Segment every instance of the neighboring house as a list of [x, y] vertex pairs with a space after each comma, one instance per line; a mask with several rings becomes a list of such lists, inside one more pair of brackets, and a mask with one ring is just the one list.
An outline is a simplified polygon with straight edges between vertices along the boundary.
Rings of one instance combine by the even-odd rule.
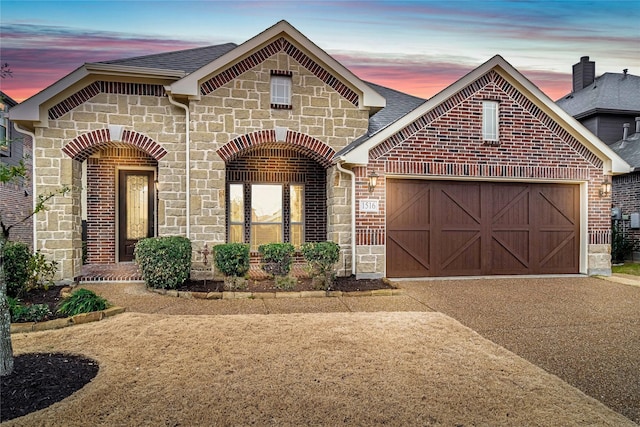
[[35, 135], [36, 180], [38, 194], [69, 183], [74, 189], [66, 196], [56, 197], [48, 211], [38, 215], [37, 245], [59, 261], [61, 278], [72, 278], [81, 273], [81, 220], [86, 216], [89, 264], [131, 261], [133, 246], [138, 239], [154, 235], [185, 235], [193, 241], [194, 268], [200, 268], [203, 246], [235, 241], [251, 243], [253, 252], [260, 243], [332, 240], [340, 245], [339, 275], [406, 277], [501, 274], [610, 273], [610, 197], [599, 193], [601, 185], [611, 174], [627, 173], [629, 166], [499, 56], [494, 57], [428, 101], [362, 81], [284, 20], [241, 45], [230, 44], [108, 62], [86, 64], [15, 108], [10, 115], [22, 129]]
[[[631, 214], [640, 213], [640, 175], [638, 171], [640, 150], [639, 132], [640, 102], [640, 76], [629, 74], [626, 69], [621, 73], [607, 73], [595, 78], [595, 63], [586, 56], [581, 58], [579, 63], [573, 65], [573, 92], [556, 101], [559, 106], [579, 121], [610, 147], [634, 168], [632, 173], [614, 176], [612, 180], [612, 206], [625, 218], [622, 223], [631, 238], [640, 238], [640, 230], [631, 227]], [[635, 121], [635, 134], [629, 135], [632, 131]]]
[[621, 73], [605, 73], [596, 78], [595, 73], [595, 62], [589, 60], [589, 56], [583, 56], [578, 63], [573, 65], [573, 89], [571, 93], [556, 101], [558, 105], [581, 123], [595, 135], [608, 145], [620, 140], [623, 123], [632, 123], [640, 113], [640, 76], [629, 74], [627, 68]]
[[[13, 226], [10, 231], [10, 240], [22, 242], [32, 247], [33, 243], [32, 233], [33, 225], [33, 220], [21, 221], [29, 216], [32, 210], [32, 194], [31, 181], [28, 177], [15, 180], [10, 183], [0, 184], [0, 218], [5, 226]], [[9, 111], [17, 105], [15, 101], [0, 90], [0, 163], [9, 166], [17, 166], [23, 161], [29, 177], [31, 173], [31, 139], [15, 131], [9, 118]]]
[[[612, 186], [612, 203], [613, 207], [617, 208], [616, 213], [619, 212], [620, 218], [615, 220], [622, 221], [621, 224], [623, 230], [628, 237], [632, 239], [640, 240], [640, 117], [635, 117], [635, 133], [629, 134], [630, 122], [623, 129], [623, 138], [610, 146], [613, 150], [634, 169], [631, 173], [615, 176], [613, 177]], [[632, 258], [637, 261], [640, 261], [640, 248], [638, 248]]]

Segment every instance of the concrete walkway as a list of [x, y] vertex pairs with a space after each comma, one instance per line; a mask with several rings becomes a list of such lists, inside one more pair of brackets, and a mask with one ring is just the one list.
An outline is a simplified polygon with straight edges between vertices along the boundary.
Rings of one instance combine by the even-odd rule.
[[579, 277], [545, 278], [506, 278], [451, 280], [433, 280], [397, 283], [406, 292], [400, 296], [274, 299], [206, 300], [187, 299], [158, 295], [147, 291], [142, 283], [109, 283], [82, 285], [98, 292], [114, 304], [125, 306], [131, 312], [190, 315], [265, 314], [279, 313], [437, 311], [449, 315], [489, 339], [555, 375], [635, 422], [640, 424], [640, 285], [640, 278], [615, 276], [610, 279]]

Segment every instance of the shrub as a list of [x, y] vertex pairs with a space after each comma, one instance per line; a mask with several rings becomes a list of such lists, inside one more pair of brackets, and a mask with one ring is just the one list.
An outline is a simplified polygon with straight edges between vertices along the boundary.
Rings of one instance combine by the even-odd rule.
[[185, 237], [177, 236], [168, 236], [143, 239], [138, 242], [134, 251], [135, 261], [140, 267], [143, 279], [149, 287], [163, 289], [174, 289], [183, 284], [188, 278], [190, 273], [192, 252], [190, 240]]
[[297, 279], [294, 277], [286, 275], [288, 276], [275, 276], [274, 281], [274, 285], [276, 289], [287, 291], [294, 289], [297, 283]]
[[225, 276], [238, 277], [243, 277], [249, 270], [249, 245], [241, 243], [227, 243], [214, 246], [214, 262], [217, 269]]
[[5, 278], [7, 285], [7, 294], [11, 296], [18, 297], [32, 290], [42, 288], [47, 289], [53, 282], [53, 278], [57, 269], [57, 261], [47, 261], [43, 254], [39, 251], [32, 255], [27, 244], [16, 242], [6, 242], [4, 249], [4, 260]]
[[102, 297], [87, 289], [79, 289], [74, 292], [68, 297], [62, 301], [57, 311], [68, 316], [72, 316], [83, 313], [87, 313], [106, 309], [109, 305], [107, 301]]
[[304, 258], [308, 264], [308, 268], [313, 280], [322, 288], [326, 290], [330, 290], [335, 278], [335, 273], [333, 269], [334, 264], [338, 261], [340, 248], [335, 242], [327, 241], [321, 242], [306, 243], [302, 245], [301, 251]]
[[640, 241], [636, 241], [628, 237], [618, 224], [615, 221], [612, 225], [612, 245], [611, 247], [612, 263], [623, 263], [626, 258], [637, 248], [640, 247]]
[[294, 253], [294, 246], [289, 243], [271, 243], [258, 246], [258, 251], [261, 257], [261, 268], [268, 274], [276, 276], [286, 276], [290, 273], [292, 262], [292, 257]]
[[51, 314], [49, 307], [45, 304], [22, 305], [19, 300], [8, 296], [8, 302], [11, 320], [11, 322], [38, 322], [47, 319]]
[[5, 278], [7, 285], [7, 293], [9, 296], [18, 297], [25, 291], [26, 285], [29, 278], [28, 265], [31, 254], [29, 248], [26, 244], [17, 242], [6, 242], [3, 249]]

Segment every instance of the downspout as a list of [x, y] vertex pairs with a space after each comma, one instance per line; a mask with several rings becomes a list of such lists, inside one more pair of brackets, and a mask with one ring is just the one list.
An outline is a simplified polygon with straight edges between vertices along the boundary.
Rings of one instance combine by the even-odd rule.
[[342, 164], [345, 160], [341, 158], [337, 164], [336, 162], [336, 166], [339, 171], [347, 174], [351, 176], [352, 181], [351, 186], [351, 222], [352, 220], [351, 228], [352, 250], [352, 275], [356, 275], [356, 201], [356, 178], [354, 172], [343, 168]]
[[185, 142], [186, 156], [185, 160], [186, 164], [186, 237], [190, 239], [190, 168], [190, 111], [189, 106], [178, 102], [173, 99], [171, 93], [167, 91], [168, 99], [171, 104], [183, 109], [185, 110], [186, 140]]
[[[35, 154], [36, 146], [36, 140], [35, 133], [29, 131], [25, 129], [20, 128], [18, 124], [14, 122], [14, 129], [20, 133], [31, 137], [32, 149], [31, 157], [32, 161], [31, 181], [32, 185], [31, 187], [32, 205], [32, 212], [35, 212], [36, 208], [37, 201], [36, 194], [36, 158]], [[32, 243], [33, 253], [37, 252], [37, 238], [36, 215], [33, 215], [32, 220]]]

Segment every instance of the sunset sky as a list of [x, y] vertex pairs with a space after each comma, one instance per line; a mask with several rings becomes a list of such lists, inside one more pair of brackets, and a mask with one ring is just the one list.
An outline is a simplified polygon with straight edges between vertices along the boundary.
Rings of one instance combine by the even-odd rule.
[[284, 18], [321, 48], [363, 79], [425, 98], [432, 96], [496, 54], [501, 55], [554, 100], [571, 91], [571, 66], [585, 56], [596, 62], [596, 74], [626, 70], [640, 76], [640, 6], [638, 0], [604, 1], [451, 0], [447, 1], [191, 1], [56, 1], [2, 0], [0, 4], [0, 62], [9, 64], [13, 75], [0, 81], [2, 91], [19, 102], [35, 94], [85, 63], [143, 55], [231, 42], [240, 44]]

